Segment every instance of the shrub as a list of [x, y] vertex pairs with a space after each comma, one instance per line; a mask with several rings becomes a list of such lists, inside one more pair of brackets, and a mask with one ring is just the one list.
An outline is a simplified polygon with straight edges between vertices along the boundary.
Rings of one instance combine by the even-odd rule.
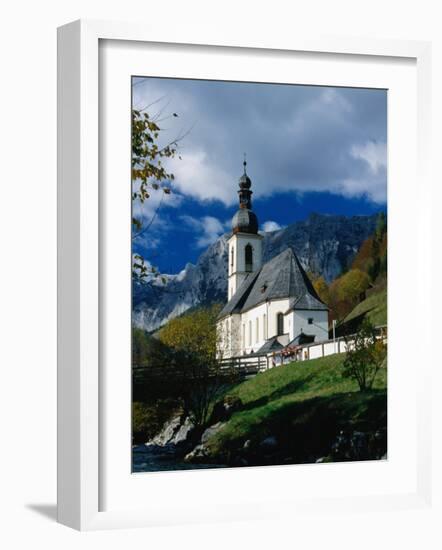
[[371, 389], [377, 374], [386, 359], [386, 347], [381, 340], [377, 338], [376, 331], [374, 327], [368, 319], [364, 319], [359, 332], [353, 337], [347, 340], [347, 344], [348, 350], [343, 365], [343, 376], [354, 379], [358, 383], [360, 391], [365, 391]]

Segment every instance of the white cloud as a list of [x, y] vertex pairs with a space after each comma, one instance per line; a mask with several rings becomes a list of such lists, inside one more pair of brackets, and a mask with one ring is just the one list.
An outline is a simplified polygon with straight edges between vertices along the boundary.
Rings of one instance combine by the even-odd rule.
[[373, 174], [378, 174], [387, 167], [387, 146], [385, 142], [378, 142], [370, 141], [362, 145], [354, 145], [351, 149], [351, 157], [365, 161]]
[[384, 203], [387, 199], [387, 188], [386, 184], [387, 178], [387, 146], [385, 142], [379, 142], [369, 141], [362, 145], [355, 145], [351, 147], [350, 154], [353, 158], [362, 161], [365, 168], [364, 172], [357, 176], [343, 179], [340, 184], [340, 192], [345, 196], [350, 197], [356, 197], [365, 196], [372, 201], [376, 203]]
[[[142, 203], [138, 200], [132, 203], [132, 212], [133, 216], [141, 221], [145, 229], [147, 225], [151, 233], [160, 227], [162, 231], [169, 228], [169, 224], [167, 221], [167, 216], [163, 216], [167, 208], [178, 208], [181, 204], [184, 197], [178, 193], [164, 194], [161, 190], [151, 191], [151, 193], [149, 198]], [[154, 240], [150, 234], [150, 247], [153, 247]], [[159, 239], [155, 245], [157, 246]]]
[[278, 230], [282, 228], [282, 226], [276, 222], [270, 220], [265, 222], [262, 225], [262, 231], [267, 232], [277, 231]]
[[175, 178], [174, 185], [179, 191], [185, 195], [190, 196], [201, 201], [218, 199], [227, 205], [231, 205], [236, 199], [236, 192], [235, 185], [231, 185], [237, 178], [224, 171], [217, 163], [210, 160], [205, 152], [200, 150], [190, 152], [182, 153], [182, 160], [174, 160], [173, 167], [173, 171]]
[[335, 109], [337, 108], [342, 111], [349, 113], [354, 109], [351, 104], [337, 89], [331, 88], [325, 88], [320, 97], [321, 101], [330, 108], [331, 105]]
[[[386, 116], [385, 95], [383, 91], [356, 90], [327, 87], [300, 87], [237, 85], [180, 80], [147, 78], [144, 84], [134, 85], [134, 102], [136, 106], [148, 106], [151, 116], [159, 115], [162, 121], [161, 145], [181, 135], [186, 135], [178, 144], [181, 158], [168, 159], [167, 169], [175, 175], [174, 191], [202, 202], [219, 200], [228, 207], [237, 204], [237, 182], [242, 170], [241, 164], [243, 150], [247, 152], [249, 174], [253, 183], [253, 199], [258, 199], [282, 192], [305, 193], [310, 191], [338, 193], [346, 196], [363, 195], [375, 200], [386, 195]], [[170, 116], [175, 112], [179, 114], [178, 119]]]
[[199, 248], [204, 248], [211, 244], [221, 235], [225, 232], [224, 225], [217, 218], [210, 216], [205, 216], [199, 219], [188, 215], [184, 215], [179, 217], [188, 227], [195, 231], [198, 235], [196, 239], [196, 246]]
[[340, 191], [342, 195], [349, 198], [353, 198], [365, 196], [370, 200], [375, 203], [381, 204], [386, 202], [387, 196], [387, 191], [384, 178], [364, 178], [349, 178], [342, 181], [340, 185]]

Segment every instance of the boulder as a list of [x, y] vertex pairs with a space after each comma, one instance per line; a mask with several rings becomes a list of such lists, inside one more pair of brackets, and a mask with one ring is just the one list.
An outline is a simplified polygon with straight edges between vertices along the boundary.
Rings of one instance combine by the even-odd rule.
[[337, 436], [331, 447], [331, 455], [334, 461], [351, 460], [372, 460], [381, 459], [385, 454], [387, 444], [386, 429], [381, 429], [374, 432], [362, 432], [357, 430], [348, 432], [341, 431]]
[[171, 442], [172, 444], [177, 445], [182, 445], [188, 442], [191, 436], [194, 431], [195, 427], [190, 418], [191, 417], [186, 417], [175, 433]]
[[184, 457], [184, 461], [187, 462], [193, 462], [197, 463], [200, 462], [204, 462], [206, 458], [207, 460], [208, 454], [207, 448], [203, 445], [205, 444], [199, 444], [189, 453]]
[[222, 429], [222, 427], [226, 424], [223, 422], [217, 422], [217, 423], [207, 428], [203, 433], [201, 437], [201, 443], [203, 444], [207, 442], [210, 438]]
[[164, 424], [162, 430], [150, 440], [145, 443], [148, 446], [165, 446], [171, 443], [181, 426], [182, 418], [183, 416], [179, 415], [174, 417], [168, 421]]
[[210, 457], [210, 452], [208, 448], [207, 444], [210, 438], [222, 429], [225, 424], [224, 422], [219, 422], [211, 426], [206, 429], [201, 436], [199, 444], [190, 452], [184, 457], [185, 462], [195, 462], [195, 463], [207, 461]]

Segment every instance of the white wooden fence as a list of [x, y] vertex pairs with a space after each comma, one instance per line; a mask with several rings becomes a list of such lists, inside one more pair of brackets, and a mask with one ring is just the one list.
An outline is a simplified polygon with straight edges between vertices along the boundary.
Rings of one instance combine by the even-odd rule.
[[[335, 354], [345, 353], [354, 340], [351, 335], [346, 337], [339, 337], [334, 340], [329, 340], [316, 343], [312, 343], [295, 346], [288, 346], [275, 352], [261, 354], [257, 353], [246, 355], [228, 358], [222, 361], [222, 365], [228, 368], [237, 368], [247, 374], [252, 374], [260, 372], [276, 366], [290, 363], [296, 361], [306, 361], [323, 357]], [[385, 344], [387, 341], [387, 325], [376, 326], [380, 338]]]

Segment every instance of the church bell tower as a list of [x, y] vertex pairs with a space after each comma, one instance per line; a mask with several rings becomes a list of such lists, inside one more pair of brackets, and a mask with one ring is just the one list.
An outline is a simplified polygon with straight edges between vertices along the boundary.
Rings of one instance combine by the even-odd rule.
[[228, 252], [229, 256], [228, 265], [228, 300], [230, 300], [246, 278], [252, 273], [261, 268], [262, 262], [262, 243], [263, 237], [258, 234], [258, 220], [255, 214], [252, 210], [251, 192], [251, 181], [246, 171], [246, 159], [243, 163], [244, 168], [244, 172], [239, 181], [239, 208], [232, 219], [232, 235], [228, 242]]

